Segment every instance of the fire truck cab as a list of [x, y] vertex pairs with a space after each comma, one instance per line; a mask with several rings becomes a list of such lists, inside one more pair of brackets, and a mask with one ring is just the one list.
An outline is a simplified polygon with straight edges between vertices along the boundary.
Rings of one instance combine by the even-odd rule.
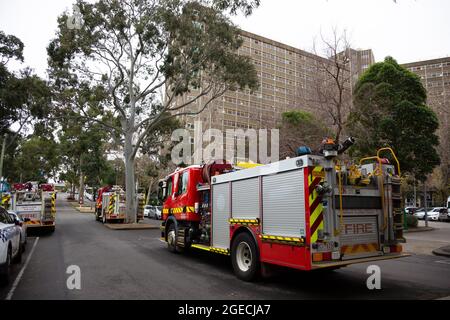
[[231, 256], [233, 268], [238, 278], [247, 281], [254, 279], [259, 273], [262, 265], [278, 265], [306, 271], [325, 268], [339, 268], [350, 264], [402, 257], [403, 227], [403, 216], [400, 193], [400, 168], [381, 157], [381, 152], [390, 151], [395, 160], [395, 155], [391, 149], [382, 149], [376, 156], [364, 159], [357, 165], [345, 165], [338, 160], [336, 151], [324, 149], [323, 155], [305, 155], [262, 166], [241, 170], [226, 163], [213, 162], [207, 165], [178, 169], [160, 183], [160, 194], [164, 202], [161, 235], [171, 252], [180, 252], [190, 247]]

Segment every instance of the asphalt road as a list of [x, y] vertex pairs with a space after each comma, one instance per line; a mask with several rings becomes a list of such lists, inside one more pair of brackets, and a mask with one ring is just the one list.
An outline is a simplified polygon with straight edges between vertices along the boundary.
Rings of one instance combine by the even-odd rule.
[[[233, 274], [229, 258], [194, 250], [183, 255], [170, 253], [159, 239], [159, 230], [113, 231], [95, 221], [92, 215], [79, 213], [63, 200], [58, 198], [57, 208], [58, 214], [56, 232], [50, 236], [42, 234], [29, 238], [27, 250], [22, 263], [13, 267], [13, 280], [9, 286], [0, 289], [0, 298], [25, 299], [232, 299], [425, 299], [436, 299], [450, 296], [450, 259], [428, 255], [416, 255], [406, 258], [376, 263], [381, 267], [381, 290], [368, 290], [366, 284], [368, 264], [356, 265], [330, 272], [306, 273], [289, 270], [278, 270], [275, 274], [256, 283], [246, 283], [237, 279]], [[72, 265], [79, 266], [81, 271], [81, 290], [69, 290], [66, 283], [68, 276], [66, 269]], [[35, 248], [30, 258], [30, 253], [36, 241]]]

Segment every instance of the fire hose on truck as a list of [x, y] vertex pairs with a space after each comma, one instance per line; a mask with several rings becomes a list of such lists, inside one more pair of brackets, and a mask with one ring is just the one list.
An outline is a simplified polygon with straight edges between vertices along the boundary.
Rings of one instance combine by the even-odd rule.
[[[353, 145], [354, 139], [350, 138], [340, 145], [331, 139], [324, 140], [320, 152], [314, 156], [309, 148], [300, 148], [297, 157], [265, 165], [250, 165], [242, 169], [222, 161], [216, 161], [203, 165], [197, 165], [178, 169], [160, 182], [160, 198], [163, 203], [163, 221], [161, 227], [161, 236], [167, 243], [168, 249], [173, 252], [181, 252], [189, 248], [193, 248], [230, 256], [235, 274], [240, 279], [250, 281], [259, 275], [262, 265], [277, 265], [306, 271], [330, 268], [338, 268], [357, 263], [406, 257], [402, 252], [403, 232], [403, 216], [400, 189], [400, 167], [394, 152], [391, 148], [381, 148], [375, 156], [362, 159], [358, 164], [349, 164], [339, 159], [340, 155]], [[386, 153], [393, 160], [395, 165], [385, 158]]]

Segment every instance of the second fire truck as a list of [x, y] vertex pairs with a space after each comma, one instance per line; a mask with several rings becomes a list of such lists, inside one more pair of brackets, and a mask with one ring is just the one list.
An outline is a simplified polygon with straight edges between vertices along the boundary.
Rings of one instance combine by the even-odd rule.
[[[403, 227], [403, 216], [400, 192], [400, 169], [394, 152], [388, 148], [379, 150], [377, 155], [362, 160], [356, 164], [345, 164], [339, 160], [339, 154], [344, 152], [353, 142], [352, 138], [340, 145], [329, 139], [324, 142], [320, 155], [312, 155], [305, 147], [298, 157], [262, 166], [241, 170], [223, 162], [215, 162], [178, 169], [160, 183], [160, 196], [164, 202], [163, 211], [162, 236], [171, 252], [180, 252], [188, 248], [194, 248], [231, 256], [233, 268], [238, 278], [248, 281], [253, 280], [264, 265], [276, 265], [308, 271], [318, 269], [334, 269], [357, 263], [397, 258], [402, 257]], [[384, 157], [387, 152], [393, 161], [394, 166]]]
[[[97, 194], [96, 207], [96, 220], [105, 223], [125, 223], [126, 219], [126, 202], [125, 191], [121, 187], [117, 186], [106, 186], [99, 189]], [[137, 197], [137, 217], [136, 221], [138, 222], [144, 218], [143, 214], [144, 204], [144, 194], [138, 192]]]
[[15, 211], [24, 221], [28, 228], [34, 228], [45, 229], [52, 232], [55, 230], [56, 224], [56, 193], [52, 184], [42, 184], [40, 185], [36, 182], [29, 182], [27, 183], [19, 183], [13, 184], [12, 190], [7, 193], [3, 193], [2, 200], [2, 205], [8, 210]]

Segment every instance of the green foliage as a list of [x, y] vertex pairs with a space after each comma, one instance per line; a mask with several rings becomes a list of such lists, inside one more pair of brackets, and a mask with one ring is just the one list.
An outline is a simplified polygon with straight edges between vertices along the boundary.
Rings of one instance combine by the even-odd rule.
[[331, 131], [318, 119], [312, 114], [308, 112], [300, 111], [294, 110], [296, 111], [289, 111], [282, 114], [282, 123], [280, 129], [280, 157], [283, 158], [296, 156], [297, 149], [301, 146], [307, 146], [314, 150], [318, 151], [323, 138], [330, 135]]
[[75, 184], [79, 183], [78, 182], [81, 171], [86, 178], [84, 182], [91, 186], [98, 186], [103, 184], [103, 180], [107, 179], [109, 175], [107, 160], [105, 154], [105, 145], [107, 138], [107, 133], [101, 125], [97, 124], [87, 125], [79, 120], [73, 115], [62, 121], [62, 129], [59, 136], [61, 157], [63, 165], [63, 178]]
[[402, 171], [412, 174], [419, 180], [423, 181], [426, 177], [440, 161], [438, 154], [434, 148], [440, 143], [435, 133], [439, 125], [436, 115], [426, 104], [426, 91], [418, 76], [402, 67], [393, 59], [389, 57], [383, 62], [374, 64], [361, 76], [355, 87], [354, 94], [354, 109], [349, 118], [348, 128], [350, 133], [357, 138], [357, 143], [352, 150], [353, 155], [362, 156], [375, 154], [377, 149], [386, 146], [392, 147], [398, 156]]
[[302, 111], [289, 111], [282, 114], [282, 118], [284, 122], [297, 126], [303, 124], [312, 124], [314, 120], [314, 116], [311, 113]]
[[54, 140], [39, 136], [31, 136], [29, 139], [23, 140], [18, 149], [18, 154], [15, 159], [17, 171], [12, 174], [14, 174], [11, 178], [12, 181], [19, 181], [20, 177], [24, 181], [32, 181], [47, 182], [48, 179], [56, 176], [57, 169], [60, 163], [58, 144]]
[[2, 31], [0, 31], [0, 59], [2, 65], [6, 64], [9, 59], [13, 58], [23, 62], [24, 58], [23, 57], [23, 51], [24, 45], [20, 39], [12, 35], [7, 35]]
[[408, 215], [405, 215], [406, 223], [408, 227], [416, 228], [418, 225], [418, 218], [415, 216], [410, 214], [406, 214]]

